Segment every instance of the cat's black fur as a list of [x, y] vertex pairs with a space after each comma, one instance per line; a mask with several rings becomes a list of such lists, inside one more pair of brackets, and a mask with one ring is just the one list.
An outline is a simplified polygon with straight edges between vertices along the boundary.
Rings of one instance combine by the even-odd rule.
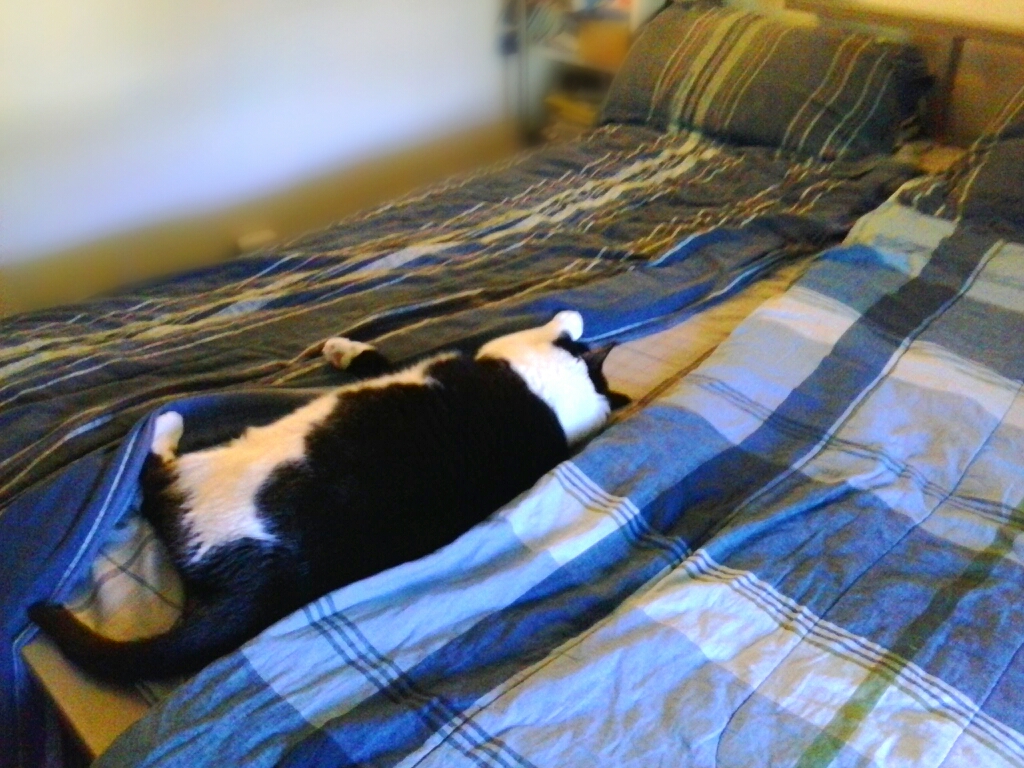
[[[61, 605], [36, 604], [29, 615], [55, 639], [66, 655], [88, 671], [110, 679], [127, 681], [192, 673], [231, 650], [277, 620], [331, 590], [431, 552], [448, 543], [526, 489], [570, 454], [566, 435], [553, 409], [533, 392], [505, 360], [455, 355], [437, 358], [424, 369], [437, 386], [396, 383], [350, 391], [305, 437], [305, 457], [274, 468], [255, 496], [257, 509], [275, 541], [244, 538], [214, 547], [195, 561], [196, 548], [181, 520], [185, 499], [175, 487], [175, 464], [151, 452], [144, 466], [142, 514], [153, 523], [182, 575], [188, 600], [183, 617], [166, 634], [120, 643], [90, 631]], [[629, 400], [609, 390], [600, 368], [608, 349], [594, 353], [565, 335], [554, 343], [586, 362], [595, 391], [616, 408]], [[374, 375], [386, 373], [389, 363], [372, 347], [353, 357], [347, 369]]]

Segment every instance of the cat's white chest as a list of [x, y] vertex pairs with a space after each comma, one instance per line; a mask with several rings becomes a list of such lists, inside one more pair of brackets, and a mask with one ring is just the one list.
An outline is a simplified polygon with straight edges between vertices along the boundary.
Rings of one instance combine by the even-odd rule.
[[452, 355], [440, 355], [402, 371], [349, 385], [314, 400], [290, 414], [266, 426], [249, 428], [242, 436], [223, 446], [181, 455], [176, 462], [177, 477], [174, 488], [185, 496], [184, 520], [191, 552], [189, 563], [198, 563], [212, 548], [246, 538], [269, 542], [275, 541], [275, 535], [259, 512], [256, 501], [258, 493], [275, 469], [285, 464], [303, 460], [306, 452], [306, 437], [313, 428], [322, 423], [335, 408], [340, 399], [366, 389], [384, 388], [394, 385], [432, 386], [436, 382], [424, 373], [430, 364]]
[[175, 488], [184, 495], [186, 511], [184, 518], [192, 551], [190, 562], [199, 562], [211, 548], [246, 538], [270, 542], [276, 538], [256, 509], [256, 495], [274, 470], [283, 464], [300, 460], [305, 456], [305, 435], [329, 415], [337, 403], [337, 394], [320, 397], [289, 415], [267, 426], [250, 428], [241, 436], [227, 445], [180, 456], [177, 461], [177, 477]]

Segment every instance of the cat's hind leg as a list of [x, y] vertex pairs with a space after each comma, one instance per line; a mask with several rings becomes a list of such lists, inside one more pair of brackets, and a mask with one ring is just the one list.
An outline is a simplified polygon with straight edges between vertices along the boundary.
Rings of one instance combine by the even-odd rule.
[[324, 357], [333, 367], [350, 372], [360, 377], [369, 377], [378, 376], [393, 371], [393, 366], [389, 360], [374, 347], [367, 343], [355, 341], [342, 337], [334, 337], [329, 339], [324, 343], [322, 353]]

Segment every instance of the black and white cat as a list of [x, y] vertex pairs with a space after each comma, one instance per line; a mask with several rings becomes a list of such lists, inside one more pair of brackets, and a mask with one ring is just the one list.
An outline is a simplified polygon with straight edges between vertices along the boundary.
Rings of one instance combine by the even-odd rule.
[[396, 373], [374, 347], [338, 337], [325, 342], [323, 355], [336, 366], [370, 378], [323, 395], [267, 426], [251, 427], [232, 443], [176, 456], [184, 422], [179, 414], [167, 411], [156, 419], [151, 449], [144, 468], [142, 514], [152, 522], [182, 576], [188, 600], [182, 618], [163, 635], [119, 642], [94, 633], [59, 604], [38, 603], [28, 612], [73, 662], [102, 677], [125, 681], [191, 673], [233, 649], [275, 621], [333, 589], [429, 553], [450, 542], [531, 485], [569, 455], [569, 447], [597, 431], [626, 397], [610, 391], [600, 368], [610, 347], [591, 352], [580, 341], [584, 325], [579, 313], [565, 311], [543, 326], [504, 336], [485, 344], [474, 357], [453, 353], [440, 354]]

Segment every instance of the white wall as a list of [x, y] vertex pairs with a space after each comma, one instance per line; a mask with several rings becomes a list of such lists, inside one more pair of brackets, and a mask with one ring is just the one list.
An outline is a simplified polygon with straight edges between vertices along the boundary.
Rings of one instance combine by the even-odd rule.
[[370, 156], [500, 118], [503, 110], [502, 65], [496, 53], [499, 0], [0, 0], [0, 265], [30, 259], [111, 234], [248, 200]]

